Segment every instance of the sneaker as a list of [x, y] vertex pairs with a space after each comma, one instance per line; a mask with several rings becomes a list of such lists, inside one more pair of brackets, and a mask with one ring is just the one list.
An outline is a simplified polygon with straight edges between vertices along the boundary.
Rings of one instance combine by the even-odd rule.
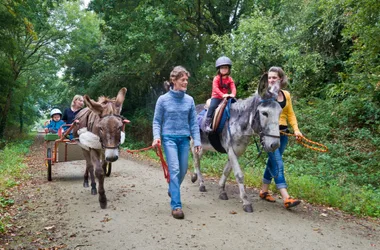
[[208, 125], [205, 129], [205, 132], [208, 133], [213, 132], [213, 129], [209, 126]]
[[259, 197], [264, 200], [265, 200], [269, 202], [274, 202], [276, 201], [275, 198], [272, 198], [274, 197], [267, 192], [264, 192], [260, 191]]
[[172, 216], [176, 219], [182, 219], [184, 218], [184, 214], [181, 208], [177, 208], [177, 209], [172, 210]]
[[289, 196], [284, 202], [284, 205], [286, 209], [288, 209], [292, 207], [294, 207], [300, 204], [302, 202], [299, 200], [290, 198]]

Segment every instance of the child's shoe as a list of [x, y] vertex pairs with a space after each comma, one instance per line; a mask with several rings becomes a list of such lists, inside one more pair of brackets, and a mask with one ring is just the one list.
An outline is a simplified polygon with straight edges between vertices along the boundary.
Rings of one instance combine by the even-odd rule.
[[213, 131], [212, 127], [211, 129], [212, 118], [206, 118], [205, 125], [204, 124], [205, 130], [204, 132], [209, 133]]
[[276, 201], [274, 197], [267, 192], [260, 191], [259, 196], [260, 198], [269, 202], [274, 202]]
[[294, 207], [300, 204], [302, 202], [299, 200], [290, 198], [289, 196], [284, 202], [284, 205], [286, 209], [288, 209], [292, 207]]

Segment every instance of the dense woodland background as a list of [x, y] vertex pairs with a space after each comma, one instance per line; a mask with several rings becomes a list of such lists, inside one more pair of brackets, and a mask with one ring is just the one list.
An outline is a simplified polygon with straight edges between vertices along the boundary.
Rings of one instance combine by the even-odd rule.
[[[214, 64], [218, 56], [225, 55], [233, 60], [232, 76], [237, 84], [239, 98], [245, 98], [254, 93], [260, 75], [274, 65], [283, 67], [289, 78], [288, 89], [291, 93], [300, 128], [307, 138], [326, 144], [331, 151], [326, 154], [311, 151], [291, 142], [286, 152], [285, 162], [292, 195], [312, 202], [335, 206], [347, 211], [363, 215], [380, 216], [380, 134], [380, 1], [373, 0], [204, 0], [92, 0], [86, 9], [79, 1], [49, 0], [0, 0], [0, 147], [4, 147], [21, 134], [28, 133], [37, 121], [48, 118], [47, 114], [52, 107], [67, 108], [75, 94], [87, 94], [94, 99], [101, 95], [113, 97], [121, 87], [129, 88], [122, 114], [132, 121], [127, 128], [128, 139], [127, 146], [137, 148], [151, 144], [151, 122], [156, 99], [164, 92], [163, 85], [173, 66], [184, 65], [191, 73], [188, 93], [192, 95], [197, 103], [203, 103], [210, 96], [212, 79], [216, 72]], [[258, 186], [264, 165], [262, 160], [254, 164], [241, 164], [257, 178], [246, 178]], [[210, 154], [213, 163], [203, 165], [210, 172], [220, 172], [214, 162], [223, 156]], [[257, 156], [257, 152], [252, 145], [242, 161], [249, 161]]]

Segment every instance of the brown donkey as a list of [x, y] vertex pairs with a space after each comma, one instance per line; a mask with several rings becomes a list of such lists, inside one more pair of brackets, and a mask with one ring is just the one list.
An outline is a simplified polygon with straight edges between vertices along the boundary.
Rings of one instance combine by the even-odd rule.
[[91, 194], [96, 195], [97, 193], [95, 175], [99, 183], [98, 189], [100, 206], [103, 209], [107, 207], [107, 199], [105, 194], [104, 183], [105, 173], [103, 167], [109, 162], [113, 162], [117, 160], [119, 156], [119, 146], [124, 142], [125, 136], [123, 130], [123, 126], [126, 121], [120, 114], [127, 90], [126, 88], [122, 88], [118, 93], [117, 97], [110, 99], [104, 96], [100, 97], [97, 102], [84, 95], [84, 101], [87, 106], [77, 114], [75, 119], [80, 122], [75, 127], [73, 132], [75, 137], [79, 137], [79, 145], [82, 147], [84, 156], [86, 160], [86, 170], [84, 176], [84, 187], [88, 187], [88, 175], [90, 174], [92, 187]]

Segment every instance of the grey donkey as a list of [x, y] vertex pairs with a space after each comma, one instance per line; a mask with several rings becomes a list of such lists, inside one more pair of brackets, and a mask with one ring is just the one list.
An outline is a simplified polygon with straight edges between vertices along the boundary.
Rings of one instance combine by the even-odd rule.
[[[219, 198], [223, 200], [229, 200], [225, 188], [226, 181], [232, 169], [233, 170], [240, 192], [240, 197], [243, 202], [243, 210], [246, 212], [253, 212], [253, 207], [247, 196], [244, 185], [244, 176], [237, 159], [244, 153], [249, 143], [252, 136], [259, 135], [261, 144], [265, 152], [272, 152], [278, 148], [280, 144], [279, 117], [282, 109], [276, 100], [280, 89], [279, 82], [268, 88], [268, 75], [264, 74], [261, 78], [257, 91], [253, 96], [243, 100], [239, 100], [231, 105], [230, 112], [230, 117], [219, 136], [222, 145], [228, 155], [228, 160], [224, 168], [223, 173], [219, 182]], [[192, 183], [199, 179], [199, 191], [206, 192], [204, 181], [200, 168], [200, 161], [204, 151], [215, 151], [208, 138], [208, 133], [201, 130], [201, 135], [202, 151], [198, 154], [195, 153], [192, 146], [195, 172], [192, 175]], [[204, 104], [196, 105], [197, 114], [204, 108]]]

